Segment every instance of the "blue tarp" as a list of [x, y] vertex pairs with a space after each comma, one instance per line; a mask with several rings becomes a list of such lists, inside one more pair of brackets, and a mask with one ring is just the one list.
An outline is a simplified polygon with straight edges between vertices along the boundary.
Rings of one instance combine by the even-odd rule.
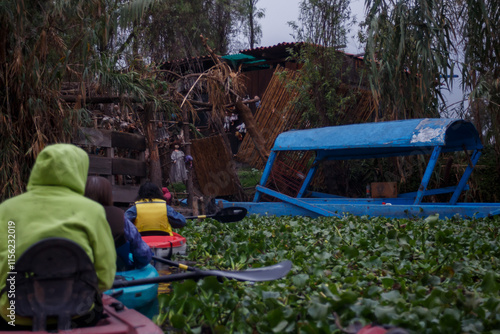
[[295, 130], [282, 133], [277, 137], [272, 151], [287, 151], [291, 150], [306, 151], [310, 150], [317, 151], [319, 159], [359, 159], [390, 156], [397, 156], [419, 154], [430, 154], [435, 146], [442, 146], [442, 152], [482, 149], [482, 145], [477, 131], [472, 123], [459, 119], [451, 119], [439, 118], [437, 119], [415, 119], [385, 122], [356, 124], [303, 130]]

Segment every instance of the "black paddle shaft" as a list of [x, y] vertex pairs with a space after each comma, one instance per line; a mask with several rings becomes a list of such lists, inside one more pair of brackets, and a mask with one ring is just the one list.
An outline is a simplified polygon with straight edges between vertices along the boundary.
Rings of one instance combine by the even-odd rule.
[[211, 218], [223, 223], [227, 223], [236, 222], [241, 220], [245, 217], [247, 213], [247, 209], [243, 207], [230, 207], [222, 209], [216, 213], [211, 215], [190, 216], [184, 217], [187, 219], [198, 219]]
[[166, 264], [170, 266], [176, 267], [186, 271], [195, 271], [199, 269], [197, 268], [188, 266], [184, 264], [170, 260], [170, 258], [165, 258], [154, 256], [153, 255], [152, 259], [161, 263]]
[[115, 281], [112, 287], [113, 289], [125, 287], [149, 284], [164, 283], [189, 279], [198, 279], [210, 276], [221, 277], [229, 279], [234, 279], [240, 281], [269, 281], [281, 278], [287, 275], [292, 266], [292, 261], [287, 260], [271, 266], [245, 270], [241, 271], [202, 270], [189, 271], [189, 272], [149, 278], [133, 280], [128, 281], [124, 280]]

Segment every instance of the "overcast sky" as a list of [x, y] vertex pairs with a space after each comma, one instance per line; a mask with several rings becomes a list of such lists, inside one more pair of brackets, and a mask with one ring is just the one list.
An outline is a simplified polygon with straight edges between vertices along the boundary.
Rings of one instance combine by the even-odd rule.
[[[299, 11], [299, 5], [302, 0], [261, 0], [257, 4], [258, 8], [265, 8], [265, 17], [259, 21], [262, 27], [263, 34], [260, 46], [270, 46], [285, 42], [294, 42], [292, 35], [293, 31], [288, 24], [289, 21], [298, 21]], [[358, 22], [363, 20], [364, 16], [364, 0], [351, 0], [351, 14], [356, 16]], [[363, 50], [357, 46], [354, 39], [350, 39], [345, 51], [351, 53], [358, 53]], [[350, 35], [355, 35], [357, 30], [357, 26], [353, 26]]]

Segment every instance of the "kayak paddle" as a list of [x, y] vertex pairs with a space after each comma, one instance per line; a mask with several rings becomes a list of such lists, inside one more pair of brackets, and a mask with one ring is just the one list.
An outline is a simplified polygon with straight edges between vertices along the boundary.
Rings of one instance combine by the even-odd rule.
[[163, 276], [140, 279], [127, 281], [128, 280], [115, 280], [112, 289], [148, 284], [164, 283], [189, 279], [198, 279], [211, 276], [219, 277], [241, 281], [268, 281], [278, 279], [283, 277], [291, 270], [292, 262], [288, 260], [271, 266], [245, 270], [241, 271], [204, 270], [196, 269], [188, 272]]
[[152, 259], [161, 263], [166, 264], [170, 266], [178, 267], [179, 268], [186, 271], [195, 271], [199, 269], [192, 267], [170, 260], [170, 257], [165, 258], [154, 256], [152, 256]]
[[247, 209], [243, 207], [227, 207], [229, 208], [224, 208], [214, 214], [210, 215], [189, 216], [185, 216], [186, 219], [198, 219], [211, 218], [223, 223], [227, 223], [236, 222], [241, 220], [245, 217], [247, 213]]

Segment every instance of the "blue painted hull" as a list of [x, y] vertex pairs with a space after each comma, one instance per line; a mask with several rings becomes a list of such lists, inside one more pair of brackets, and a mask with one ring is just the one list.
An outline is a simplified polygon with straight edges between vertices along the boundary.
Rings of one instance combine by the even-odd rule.
[[[144, 285], [136, 286], [108, 290], [104, 293], [113, 296], [127, 307], [131, 309], [134, 309], [151, 318], [158, 313], [158, 301], [157, 297], [158, 293], [158, 284], [148, 284]], [[152, 264], [148, 264], [146, 267], [129, 271], [117, 272], [115, 276], [129, 280], [134, 280], [146, 278], [158, 277], [160, 275]]]
[[[321, 216], [344, 216], [350, 214], [357, 216], [381, 216], [393, 218], [424, 218], [434, 214], [439, 213], [441, 219], [450, 218], [457, 215], [464, 218], [471, 218], [469, 217], [482, 218], [500, 214], [500, 204], [496, 203], [460, 203], [455, 205], [432, 203], [422, 203], [418, 205], [413, 205], [412, 201], [407, 201], [395, 198], [381, 200], [377, 199], [316, 199], [302, 198], [299, 200], [331, 213], [319, 214], [299, 206], [284, 202], [228, 202], [222, 201], [223, 208], [234, 206], [247, 208], [249, 215], [253, 214], [273, 216], [305, 216], [315, 218]], [[390, 205], [386, 204], [381, 203], [390, 203]]]

